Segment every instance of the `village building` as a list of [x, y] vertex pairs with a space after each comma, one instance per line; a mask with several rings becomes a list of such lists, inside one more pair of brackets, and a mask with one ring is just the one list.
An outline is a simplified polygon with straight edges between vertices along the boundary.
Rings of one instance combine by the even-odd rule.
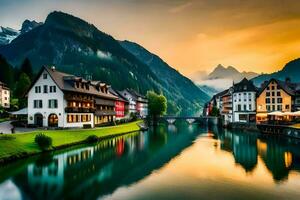
[[40, 71], [37, 77], [33, 82], [27, 93], [28, 103], [28, 124], [33, 125], [47, 127], [60, 127], [64, 128], [73, 127], [82, 127], [86, 125], [93, 127], [96, 125], [114, 120], [114, 101], [117, 97], [109, 93], [106, 85], [85, 80], [83, 78], [57, 71], [54, 66], [53, 68], [43, 67]]
[[232, 89], [232, 122], [247, 123], [256, 121], [256, 93], [257, 89], [254, 85], [252, 81], [250, 81], [245, 78], [243, 80], [238, 83], [233, 85], [231, 91]]
[[232, 88], [231, 88], [222, 92], [221, 101], [222, 101], [221, 114], [223, 125], [227, 126], [229, 124], [233, 122], [232, 103]]
[[259, 123], [268, 121], [268, 114], [276, 111], [285, 112], [290, 112], [295, 111], [299, 109], [299, 98], [297, 95], [297, 89], [300, 85], [291, 82], [288, 77], [285, 81], [281, 81], [273, 78], [268, 81], [264, 82], [261, 87], [256, 99], [257, 109], [256, 119], [257, 123]]
[[3, 83], [0, 80], [0, 106], [2, 106], [4, 108], [10, 108], [10, 90], [7, 85]]
[[129, 103], [127, 99], [118, 91], [110, 87], [109, 90], [110, 93], [118, 97], [115, 101], [115, 108], [116, 118], [117, 120], [122, 119], [124, 119], [128, 113], [128, 109]]
[[148, 114], [148, 101], [146, 97], [142, 95], [131, 89], [126, 89], [120, 92], [129, 102], [129, 112], [132, 113], [136, 113], [141, 117], [143, 118], [147, 116]]

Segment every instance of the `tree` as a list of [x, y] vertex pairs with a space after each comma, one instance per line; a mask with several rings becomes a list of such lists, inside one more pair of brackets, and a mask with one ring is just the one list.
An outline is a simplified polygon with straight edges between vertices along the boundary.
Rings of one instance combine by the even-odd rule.
[[31, 63], [29, 59], [27, 57], [23, 62], [20, 68], [20, 73], [22, 73], [20, 74], [25, 73], [31, 80], [33, 76], [33, 72]]
[[0, 77], [0, 81], [6, 84], [11, 88], [15, 87], [14, 86], [14, 70], [13, 68], [6, 60], [1, 54], [0, 57], [0, 72], [1, 70]]
[[17, 83], [16, 87], [15, 94], [17, 98], [23, 98], [25, 94], [25, 93], [28, 89], [29, 88], [31, 83], [30, 79], [27, 74], [23, 73], [21, 73], [19, 80]]
[[213, 116], [218, 117], [220, 114], [219, 110], [215, 105], [212, 109], [211, 114], [209, 115]]
[[147, 92], [148, 104], [148, 108], [150, 117], [154, 120], [152, 121], [156, 121], [157, 117], [166, 113], [167, 107], [167, 101], [166, 97], [161, 94], [158, 94], [153, 91], [149, 91]]

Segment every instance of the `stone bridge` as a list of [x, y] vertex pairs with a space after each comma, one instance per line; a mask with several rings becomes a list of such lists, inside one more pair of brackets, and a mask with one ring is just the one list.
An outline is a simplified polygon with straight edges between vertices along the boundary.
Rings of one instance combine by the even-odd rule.
[[170, 124], [174, 124], [176, 121], [183, 120], [190, 124], [196, 123], [197, 122], [204, 123], [208, 123], [212, 124], [217, 125], [219, 120], [218, 120], [219, 118], [218, 117], [202, 116], [197, 117], [193, 116], [161, 116], [160, 119], [162, 121], [168, 122]]

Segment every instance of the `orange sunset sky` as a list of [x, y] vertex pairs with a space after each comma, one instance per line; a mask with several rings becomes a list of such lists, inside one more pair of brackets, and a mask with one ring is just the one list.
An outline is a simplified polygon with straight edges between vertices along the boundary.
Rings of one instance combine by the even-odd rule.
[[294, 0], [254, 0], [250, 1], [234, 0], [230, 1], [224, 0], [124, 0], [84, 0], [25, 0], [21, 1], [11, 0], [0, 0], [0, 25], [19, 29], [24, 19], [44, 21], [48, 13], [54, 10], [60, 10], [77, 16], [93, 24], [101, 30], [121, 40], [127, 39], [138, 43], [162, 58], [173, 67], [188, 76], [197, 71], [210, 71], [218, 64], [235, 66], [238, 70], [242, 70], [268, 73], [281, 69], [285, 63], [300, 56], [300, 1]]

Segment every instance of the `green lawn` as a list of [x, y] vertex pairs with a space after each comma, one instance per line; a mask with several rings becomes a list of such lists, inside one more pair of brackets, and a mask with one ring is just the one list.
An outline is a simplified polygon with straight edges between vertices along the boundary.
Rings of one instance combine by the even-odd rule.
[[57, 147], [74, 143], [77, 143], [85, 140], [88, 136], [92, 135], [96, 135], [101, 138], [111, 136], [117, 135], [128, 132], [137, 131], [140, 129], [138, 125], [139, 121], [133, 122], [121, 125], [108, 127], [104, 127], [92, 129], [84, 129], [62, 130], [42, 130], [20, 134], [16, 134], [12, 135], [16, 139], [4, 139], [3, 136], [0, 136], [0, 160], [6, 157], [15, 156], [19, 156], [25, 153], [37, 153], [41, 151], [37, 145], [34, 141], [35, 135], [39, 133], [43, 133], [46, 135], [51, 137], [53, 141], [53, 147]]
[[10, 119], [8, 118], [0, 118], [0, 123], [3, 122], [8, 121]]

